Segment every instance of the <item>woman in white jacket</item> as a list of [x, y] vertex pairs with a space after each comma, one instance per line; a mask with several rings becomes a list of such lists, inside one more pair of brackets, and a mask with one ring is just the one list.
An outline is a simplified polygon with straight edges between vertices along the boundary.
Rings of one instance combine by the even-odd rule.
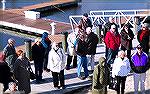
[[129, 60], [126, 56], [125, 52], [122, 50], [118, 52], [118, 57], [116, 57], [112, 68], [112, 77], [116, 77], [117, 81], [117, 94], [120, 94], [120, 84], [121, 86], [121, 94], [124, 94], [125, 84], [126, 78], [131, 69]]
[[[48, 68], [51, 70], [53, 78], [53, 84], [55, 88], [60, 88], [60, 87], [64, 88], [65, 87], [64, 78], [64, 72], [66, 60], [66, 58], [65, 54], [63, 50], [59, 45], [60, 44], [55, 42], [52, 44], [52, 48], [50, 52], [49, 51], [48, 62]], [[60, 86], [58, 86], [59, 84], [59, 80], [60, 82]]]

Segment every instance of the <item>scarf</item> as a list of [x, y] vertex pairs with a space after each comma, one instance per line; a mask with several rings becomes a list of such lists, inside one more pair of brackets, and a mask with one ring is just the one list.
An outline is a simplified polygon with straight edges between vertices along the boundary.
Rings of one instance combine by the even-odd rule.
[[142, 30], [141, 33], [140, 37], [140, 41], [142, 41], [143, 37], [148, 36], [149, 36], [149, 30], [147, 28], [146, 30]]

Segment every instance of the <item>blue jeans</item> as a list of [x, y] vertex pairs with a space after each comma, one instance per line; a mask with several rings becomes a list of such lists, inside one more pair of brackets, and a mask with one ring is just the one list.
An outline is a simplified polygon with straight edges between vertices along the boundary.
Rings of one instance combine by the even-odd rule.
[[114, 50], [113, 50], [109, 48], [108, 50], [107, 59], [106, 57], [107, 61], [107, 64], [113, 64], [115, 59], [118, 52], [118, 49]]
[[84, 73], [85, 77], [88, 77], [89, 75], [87, 65], [87, 57], [85, 56], [81, 56], [77, 55], [77, 65], [78, 63], [77, 68], [77, 73], [78, 77], [81, 77], [81, 72], [82, 66], [84, 69]]

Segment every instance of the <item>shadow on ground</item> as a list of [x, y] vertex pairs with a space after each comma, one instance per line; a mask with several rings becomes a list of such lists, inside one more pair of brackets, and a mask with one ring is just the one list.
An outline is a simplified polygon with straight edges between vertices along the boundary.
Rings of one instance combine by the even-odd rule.
[[72, 93], [78, 90], [83, 89], [83, 87], [91, 86], [91, 81], [89, 80], [87, 81], [76, 83], [66, 85], [66, 88], [64, 89], [58, 89], [50, 91], [42, 92], [37, 94], [74, 94]]
[[[150, 94], [150, 89], [148, 90], [147, 91], [146, 89], [145, 94]], [[134, 92], [128, 92], [125, 94], [134, 94]], [[138, 94], [142, 94], [140, 91]]]

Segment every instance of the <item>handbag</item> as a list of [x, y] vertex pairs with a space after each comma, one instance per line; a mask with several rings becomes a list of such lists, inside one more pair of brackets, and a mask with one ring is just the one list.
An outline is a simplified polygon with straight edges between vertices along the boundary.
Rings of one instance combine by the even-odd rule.
[[32, 80], [36, 79], [36, 76], [33, 71], [31, 67], [29, 70], [30, 74], [30, 79]]
[[109, 85], [109, 89], [116, 90], [117, 90], [117, 80], [115, 76], [115, 78], [111, 77], [111, 80]]

